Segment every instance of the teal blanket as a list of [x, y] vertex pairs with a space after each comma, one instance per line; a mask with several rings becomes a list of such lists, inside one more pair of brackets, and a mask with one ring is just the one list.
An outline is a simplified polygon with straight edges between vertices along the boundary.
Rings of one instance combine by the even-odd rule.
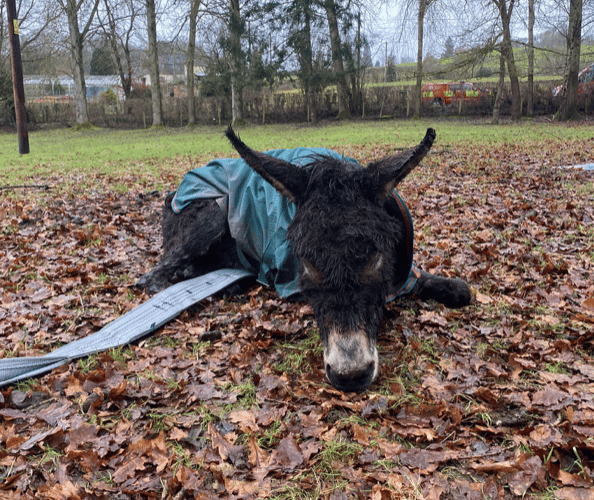
[[[279, 193], [267, 182], [247, 165], [243, 159], [216, 159], [204, 166], [192, 170], [185, 175], [171, 203], [174, 211], [178, 214], [195, 199], [214, 199], [226, 215], [231, 234], [237, 245], [238, 255], [245, 269], [256, 275], [258, 281], [267, 286], [274, 286], [281, 297], [287, 297], [300, 291], [298, 280], [298, 262], [292, 253], [286, 236], [288, 227], [296, 211], [295, 205]], [[267, 154], [300, 166], [308, 165], [321, 155], [330, 156], [341, 160], [358, 163], [352, 159], [325, 148], [299, 148], [267, 151]], [[410, 272], [408, 282], [399, 284], [389, 299], [406, 292], [414, 283], [414, 273]], [[412, 267], [412, 220], [405, 206], [398, 197], [411, 229], [410, 242], [411, 263]]]

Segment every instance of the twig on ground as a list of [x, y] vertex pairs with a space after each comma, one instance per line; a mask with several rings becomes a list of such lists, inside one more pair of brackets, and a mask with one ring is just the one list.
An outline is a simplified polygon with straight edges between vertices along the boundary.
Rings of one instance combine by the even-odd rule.
[[48, 185], [10, 185], [6, 186], [0, 186], [0, 190], [21, 189], [40, 189], [49, 190], [51, 187]]

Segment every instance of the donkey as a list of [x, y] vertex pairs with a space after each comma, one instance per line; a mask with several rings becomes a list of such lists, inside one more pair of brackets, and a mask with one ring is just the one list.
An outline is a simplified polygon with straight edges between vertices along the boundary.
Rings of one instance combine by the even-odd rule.
[[[366, 168], [353, 160], [326, 149], [277, 150], [265, 153], [252, 150], [229, 127], [225, 134], [242, 159], [237, 160], [218, 160], [187, 173], [177, 191], [166, 198], [162, 222], [164, 254], [158, 266], [141, 278], [137, 285], [154, 292], [169, 286], [173, 280], [191, 278], [223, 267], [246, 268], [253, 271], [261, 282], [275, 286], [282, 298], [299, 294], [312, 305], [324, 350], [324, 361], [327, 378], [336, 389], [348, 392], [365, 390], [378, 375], [377, 339], [386, 300], [407, 293], [424, 300], [433, 299], [450, 308], [464, 307], [472, 301], [468, 284], [457, 278], [446, 278], [418, 270], [412, 262], [413, 238], [412, 219], [395, 188], [423, 159], [433, 144], [436, 134], [430, 127], [419, 146], [369, 164]], [[262, 209], [255, 215], [245, 207]]]

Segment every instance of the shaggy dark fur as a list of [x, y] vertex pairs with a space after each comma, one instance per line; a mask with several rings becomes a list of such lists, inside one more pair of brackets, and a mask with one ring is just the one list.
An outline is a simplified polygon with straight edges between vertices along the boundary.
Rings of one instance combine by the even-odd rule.
[[[226, 135], [242, 158], [267, 181], [296, 204], [297, 210], [288, 230], [288, 238], [300, 265], [299, 275], [302, 292], [313, 308], [323, 345], [326, 373], [331, 383], [342, 391], [360, 391], [368, 387], [377, 375], [378, 361], [376, 343], [383, 312], [384, 299], [409, 271], [406, 263], [405, 227], [391, 192], [424, 157], [434, 141], [435, 132], [430, 128], [420, 146], [371, 164], [366, 168], [327, 157], [320, 158], [307, 167], [297, 167], [286, 162], [252, 150], [243, 143], [230, 128]], [[166, 201], [163, 219], [164, 255], [159, 266], [142, 278], [139, 284], [154, 291], [167, 287], [175, 277], [184, 279], [225, 267], [240, 267], [224, 214], [214, 201], [199, 201], [176, 215]], [[470, 288], [461, 280], [445, 278], [422, 272], [412, 292], [423, 300], [433, 299], [451, 308], [466, 306], [471, 300]]]
[[163, 255], [158, 266], [141, 278], [136, 286], [146, 289], [153, 294], [171, 285], [174, 281], [193, 278], [218, 269], [229, 268], [242, 268], [237, 254], [235, 242], [231, 237], [225, 215], [214, 200], [195, 201], [178, 215], [171, 208], [172, 194], [165, 199], [162, 216]]

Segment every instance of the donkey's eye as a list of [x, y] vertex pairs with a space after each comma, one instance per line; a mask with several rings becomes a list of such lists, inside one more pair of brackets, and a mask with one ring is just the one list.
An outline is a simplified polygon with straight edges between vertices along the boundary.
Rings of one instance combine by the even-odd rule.
[[380, 253], [376, 253], [368, 262], [363, 273], [363, 278], [366, 279], [372, 278], [378, 275], [382, 268], [384, 261], [384, 257]]
[[302, 267], [302, 271], [303, 277], [307, 278], [313, 281], [320, 282], [323, 276], [321, 272], [307, 260], [303, 259], [301, 262]]

